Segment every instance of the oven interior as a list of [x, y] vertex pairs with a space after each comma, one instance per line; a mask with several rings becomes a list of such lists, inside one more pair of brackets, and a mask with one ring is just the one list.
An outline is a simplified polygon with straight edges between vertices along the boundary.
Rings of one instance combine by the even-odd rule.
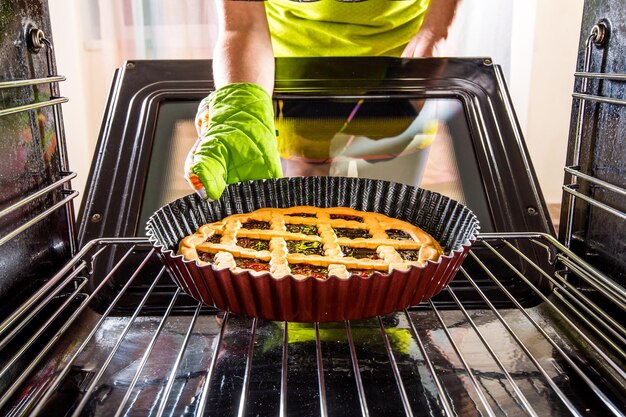
[[[626, 348], [624, 272], [624, 160], [606, 148], [620, 128], [613, 118], [624, 114], [624, 72], [604, 62], [626, 44], [625, 33], [594, 16], [584, 18], [565, 183], [560, 240], [556, 240], [499, 68], [487, 59], [372, 60], [330, 59], [315, 67], [299, 58], [277, 63], [276, 109], [289, 122], [290, 117], [316, 131], [343, 121], [343, 111], [363, 99], [371, 108], [332, 144], [342, 150], [325, 168], [330, 175], [380, 175], [395, 165], [415, 168], [421, 158], [433, 162], [434, 147], [426, 159], [420, 146], [437, 125], [433, 146], [448, 146], [449, 180], [430, 183], [474, 208], [481, 219], [483, 232], [451, 286], [430, 302], [383, 317], [335, 323], [284, 323], [237, 317], [199, 304], [177, 289], [142, 232], [147, 215], [186, 189], [177, 189], [174, 170], [182, 154], [170, 143], [177, 129], [184, 132], [195, 112], [195, 103], [212, 89], [207, 61], [132, 61], [116, 72], [83, 205], [75, 226], [70, 182], [75, 176], [67, 166], [59, 84], [65, 77], [57, 75], [46, 9], [15, 8], [13, 51], [3, 47], [3, 59], [9, 63], [0, 82], [2, 136], [0, 230], [0, 264], [3, 305], [0, 311], [0, 408], [3, 415], [88, 416], [238, 415], [369, 416], [624, 415], [626, 411]], [[359, 153], [363, 147], [374, 147], [372, 128], [391, 124], [390, 118], [419, 128], [400, 149], [378, 148], [369, 160]], [[335, 111], [303, 117], [290, 112], [301, 101], [317, 100]], [[429, 179], [429, 166], [408, 173], [407, 182]], [[408, 115], [377, 114], [379, 107], [398, 109], [411, 104]], [[383, 136], [403, 139], [398, 132], [383, 131]]]

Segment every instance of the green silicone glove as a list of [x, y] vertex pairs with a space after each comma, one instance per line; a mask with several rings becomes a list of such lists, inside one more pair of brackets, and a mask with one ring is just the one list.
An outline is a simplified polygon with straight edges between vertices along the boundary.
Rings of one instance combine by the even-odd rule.
[[[282, 173], [275, 132], [273, 107], [271, 98], [262, 87], [251, 83], [237, 83], [224, 86], [213, 92], [200, 103], [199, 138], [188, 155], [185, 165], [185, 175], [192, 187], [204, 198], [215, 200], [219, 198], [227, 185], [242, 181], [282, 177]], [[208, 108], [208, 119], [201, 113]]]

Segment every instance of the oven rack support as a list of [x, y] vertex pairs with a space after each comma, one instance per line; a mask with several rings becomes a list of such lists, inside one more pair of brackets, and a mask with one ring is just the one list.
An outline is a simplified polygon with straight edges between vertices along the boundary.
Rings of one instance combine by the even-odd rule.
[[614, 193], [626, 196], [626, 188], [602, 180], [582, 171], [580, 166], [582, 141], [585, 128], [584, 115], [587, 103], [592, 102], [623, 106], [626, 105], [626, 100], [616, 98], [597, 95], [588, 92], [588, 83], [590, 79], [626, 82], [626, 74], [590, 72], [593, 47], [604, 47], [608, 39], [608, 28], [605, 23], [601, 21], [594, 26], [586, 40], [583, 70], [574, 74], [576, 79], [581, 79], [581, 90], [572, 94], [573, 98], [580, 101], [576, 119], [576, 127], [573, 145], [572, 161], [564, 169], [566, 173], [571, 175], [571, 182], [563, 185], [562, 189], [568, 195], [567, 204], [567, 211], [564, 240], [565, 246], [569, 248], [573, 237], [573, 227], [576, 201], [579, 199], [623, 220], [626, 220], [626, 212], [606, 204], [593, 197], [579, 191], [579, 181], [583, 180]]
[[69, 99], [60, 95], [59, 83], [66, 80], [65, 76], [57, 74], [56, 65], [52, 43], [46, 38], [44, 32], [30, 24], [25, 27], [25, 35], [29, 50], [34, 54], [44, 48], [46, 53], [47, 77], [4, 81], [0, 82], [0, 90], [34, 86], [44, 84], [50, 84], [51, 97], [47, 100], [23, 105], [0, 109], [0, 117], [43, 108], [51, 107], [53, 112], [55, 133], [58, 140], [59, 164], [58, 168], [61, 178], [52, 184], [18, 201], [0, 212], [0, 219], [38, 198], [59, 189], [63, 198], [57, 203], [45, 209], [27, 222], [19, 226], [0, 237], [0, 246], [51, 214], [60, 207], [65, 206], [69, 248], [72, 257], [76, 252], [75, 215], [72, 200], [78, 196], [78, 192], [71, 189], [70, 180], [76, 177], [75, 173], [69, 171], [69, 167], [63, 121], [61, 113], [61, 104], [66, 103]]
[[[146, 271], [149, 261], [158, 255], [145, 238], [100, 239], [90, 242], [26, 303], [0, 325], [0, 380], [6, 380], [18, 362], [31, 361], [0, 393], [0, 409], [15, 415], [46, 415], [46, 407], [73, 373], [85, 366], [85, 355], [89, 356], [90, 377], [83, 384], [71, 411], [75, 417], [89, 409], [97, 415], [124, 415], [132, 410], [143, 391], [152, 392], [146, 384], [158, 384], [158, 394], [151, 401], [154, 416], [181, 414], [201, 416], [220, 401], [219, 384], [224, 382], [223, 368], [238, 374], [228, 398], [234, 414], [244, 416], [258, 403], [259, 362], [270, 356], [281, 373], [275, 375], [274, 396], [276, 413], [286, 416], [303, 391], [292, 375], [294, 367], [307, 366], [313, 384], [307, 385], [319, 416], [330, 416], [337, 407], [336, 389], [352, 389], [354, 402], [344, 405], [355, 415], [371, 415], [375, 406], [369, 370], [377, 366], [376, 375], [386, 375], [393, 391], [389, 393], [399, 414], [416, 415], [416, 378], [432, 388], [424, 400], [445, 416], [458, 415], [462, 407], [471, 407], [480, 415], [496, 416], [509, 407], [529, 416], [544, 416], [546, 400], [550, 409], [577, 416], [593, 414], [623, 416], [626, 380], [626, 328], [608, 313], [608, 306], [623, 312], [626, 308], [626, 293], [609, 278], [586, 263], [550, 235], [534, 233], [482, 234], [477, 244], [487, 248], [519, 277], [519, 284], [529, 286], [544, 302], [537, 308], [524, 309], [475, 250], [468, 257], [479, 266], [478, 272], [465, 266], [460, 271], [485, 302], [485, 311], [469, 311], [450, 288], [446, 289], [459, 309], [453, 312], [440, 310], [430, 301], [426, 312], [409, 310], [385, 317], [333, 324], [314, 324], [304, 332], [302, 325], [241, 318], [227, 313], [222, 317], [198, 304], [191, 315], [181, 316], [171, 314], [177, 302], [185, 295], [178, 289], [169, 289], [169, 304], [155, 320], [148, 343], [131, 358], [124, 357], [126, 342], [131, 341], [151, 296], [170, 280], [166, 270]], [[128, 290], [148, 274], [144, 295], [133, 313], [125, 318], [115, 337], [109, 335], [101, 356], [93, 353], [109, 322], [120, 320], [113, 311]], [[93, 300], [112, 287], [116, 289], [112, 299], [78, 338], [73, 327], [91, 313]], [[532, 242], [556, 265], [555, 271], [543, 270], [515, 246], [520, 239]], [[497, 309], [475, 280], [487, 276], [517, 308]], [[199, 361], [207, 365], [199, 369], [187, 369], [197, 337], [206, 337], [206, 323], [213, 323], [210, 347]], [[103, 278], [90, 276], [91, 265], [110, 250], [121, 254]], [[564, 279], [563, 268], [600, 290], [603, 300], [592, 299]], [[523, 269], [537, 269], [555, 288], [548, 297], [526, 280]], [[338, 346], [344, 351], [350, 373], [341, 384], [328, 352]], [[149, 383], [148, 363], [168, 351], [162, 378]], [[121, 361], [136, 364], [124, 383], [116, 382], [109, 371]], [[361, 347], [375, 340], [384, 359], [370, 362]], [[311, 360], [308, 366], [294, 360], [306, 348]], [[523, 268], [510, 262], [510, 253], [525, 260]], [[456, 392], [459, 382], [450, 383], [453, 375], [463, 381], [463, 393]], [[235, 368], [222, 364], [230, 358], [239, 358]], [[171, 323], [175, 323], [176, 347], [172, 345]], [[410, 373], [407, 364], [407, 351], [413, 352]], [[469, 346], [460, 335], [470, 336], [476, 342]], [[549, 353], [548, 359], [536, 345], [544, 345]], [[56, 329], [52, 337], [43, 338], [49, 328]], [[85, 290], [90, 279], [96, 289], [90, 292]], [[119, 282], [119, 272], [133, 271]], [[264, 344], [279, 353], [268, 355]], [[510, 360], [512, 349], [520, 356]], [[607, 390], [608, 386], [618, 387], [616, 391]], [[117, 278], [118, 287], [110, 285]]]

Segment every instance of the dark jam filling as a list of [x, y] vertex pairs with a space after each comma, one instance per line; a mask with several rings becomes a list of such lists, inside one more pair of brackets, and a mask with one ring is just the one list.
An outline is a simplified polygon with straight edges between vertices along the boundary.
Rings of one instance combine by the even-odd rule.
[[362, 223], [363, 222], [363, 218], [358, 216], [347, 215], [337, 214], [330, 214], [330, 219], [341, 219], [350, 221], [354, 221]]
[[211, 237], [206, 239], [205, 242], [212, 243], [220, 243], [222, 234], [221, 236], [221, 234], [214, 233]]
[[316, 214], [312, 213], [290, 213], [289, 216], [305, 217], [314, 218], [316, 217]]
[[242, 228], [247, 229], [252, 229], [269, 230], [270, 226], [269, 222], [261, 221], [248, 221], [242, 224]]
[[243, 237], [241, 238], [237, 238], [237, 245], [244, 248], [252, 249], [258, 251], [269, 250], [269, 241], [265, 240], [257, 239], [252, 239]]
[[198, 252], [198, 255], [199, 259], [203, 261], [208, 263], [212, 263], [215, 255], [213, 253], [205, 252]]
[[288, 240], [286, 243], [289, 253], [297, 253], [305, 255], [324, 255], [324, 251], [322, 242], [317, 241]]
[[254, 258], [248, 258], [236, 257], [235, 260], [236, 266], [245, 269], [250, 269], [256, 271], [270, 271], [270, 266], [268, 262]]
[[328, 268], [326, 267], [312, 265], [302, 264], [291, 264], [290, 266], [292, 275], [300, 275], [311, 276], [317, 278], [328, 278]]
[[389, 229], [385, 231], [390, 239], [399, 240], [413, 240], [411, 236], [407, 233], [401, 230], [397, 229]]
[[317, 227], [315, 225], [293, 224], [286, 224], [286, 228], [288, 232], [295, 233], [302, 233], [308, 235], [317, 235], [318, 231]]
[[338, 237], [344, 237], [352, 239], [359, 238], [371, 238], [369, 231], [365, 229], [343, 228], [332, 228], [337, 236]]
[[341, 250], [346, 257], [362, 258], [373, 259], [377, 259], [379, 258], [377, 253], [375, 249], [361, 248], [357, 248], [345, 246], [340, 246]]
[[370, 276], [370, 275], [375, 271], [371, 270], [370, 270], [355, 269], [347, 271], [352, 275], [355, 275], [366, 278]]
[[419, 261], [419, 250], [397, 250], [398, 254], [400, 255], [403, 260], [410, 261]]

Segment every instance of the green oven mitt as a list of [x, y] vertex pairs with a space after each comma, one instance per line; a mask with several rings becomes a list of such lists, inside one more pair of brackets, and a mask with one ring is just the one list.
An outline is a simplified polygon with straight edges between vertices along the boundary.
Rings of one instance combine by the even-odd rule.
[[236, 83], [224, 86], [213, 92], [201, 102], [196, 122], [199, 134], [199, 138], [189, 153], [185, 165], [185, 176], [196, 192], [206, 199], [218, 200], [227, 185], [243, 181], [282, 177], [282, 171], [277, 146], [272, 99], [262, 87], [251, 83]]

